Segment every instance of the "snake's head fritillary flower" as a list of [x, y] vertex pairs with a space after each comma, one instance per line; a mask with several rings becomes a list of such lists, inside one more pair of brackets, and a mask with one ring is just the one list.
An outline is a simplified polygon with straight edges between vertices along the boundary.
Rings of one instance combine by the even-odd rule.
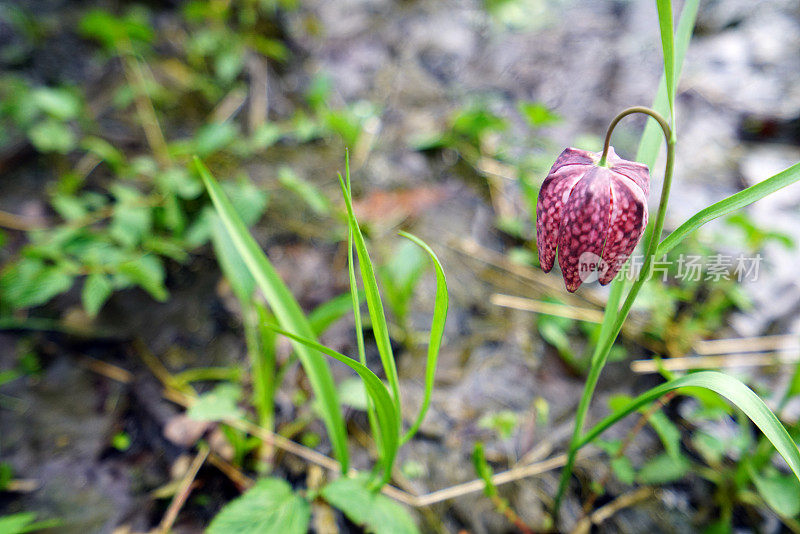
[[537, 208], [537, 241], [541, 268], [546, 272], [551, 271], [558, 251], [558, 259], [568, 292], [574, 292], [589, 275], [596, 271], [600, 284], [605, 285], [611, 281], [631, 254], [642, 235], [648, 220], [647, 198], [649, 193], [649, 172], [647, 166], [619, 158], [611, 147], [604, 166], [600, 166], [601, 154], [568, 147], [560, 154], [543, 183], [539, 193]]

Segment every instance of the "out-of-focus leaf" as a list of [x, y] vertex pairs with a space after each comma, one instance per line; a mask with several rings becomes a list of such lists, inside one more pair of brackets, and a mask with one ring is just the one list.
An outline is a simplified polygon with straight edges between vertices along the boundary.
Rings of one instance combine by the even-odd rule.
[[211, 391], [202, 395], [191, 405], [187, 411], [187, 415], [191, 418], [200, 421], [222, 421], [230, 419], [240, 419], [244, 417], [244, 411], [236, 405], [242, 397], [242, 390], [238, 385], [230, 383], [221, 383]]
[[126, 278], [131, 282], [141, 287], [151, 295], [155, 300], [164, 301], [168, 298], [168, 292], [164, 284], [165, 273], [163, 265], [160, 259], [153, 255], [144, 255], [118, 265], [119, 274]]
[[82, 292], [82, 300], [84, 308], [89, 316], [95, 317], [112, 292], [113, 288], [111, 281], [104, 274], [98, 273], [92, 273], [85, 280]]
[[550, 125], [561, 121], [561, 117], [555, 113], [551, 111], [548, 107], [541, 103], [535, 102], [520, 102], [518, 109], [530, 126], [535, 128]]
[[330, 483], [322, 489], [321, 494], [325, 500], [341, 511], [353, 522], [376, 534], [415, 534], [419, 531], [410, 515], [400, 504], [381, 494], [367, 489], [365, 477], [354, 478], [342, 477]]
[[800, 483], [795, 476], [788, 475], [784, 475], [776, 473], [762, 476], [757, 473], [754, 469], [750, 468], [749, 470], [751, 478], [756, 488], [767, 504], [776, 512], [783, 517], [789, 518], [796, 517], [800, 512]]
[[206, 156], [226, 147], [235, 140], [238, 134], [238, 130], [234, 124], [228, 121], [211, 123], [201, 127], [197, 132], [192, 143], [192, 148], [193, 152], [201, 156]]
[[65, 123], [52, 119], [46, 119], [33, 126], [28, 132], [29, 138], [34, 147], [41, 152], [56, 152], [62, 154], [66, 154], [73, 150], [77, 144], [77, 140], [75, 135], [71, 128]]
[[0, 301], [14, 308], [25, 308], [44, 304], [55, 296], [66, 291], [72, 286], [73, 276], [58, 266], [47, 265], [39, 260], [24, 258], [8, 267], [0, 276]]
[[81, 110], [81, 100], [71, 91], [64, 88], [39, 87], [30, 94], [30, 97], [38, 108], [42, 111], [55, 118], [62, 121], [72, 119], [78, 116]]
[[661, 454], [646, 462], [639, 471], [637, 478], [641, 483], [648, 484], [662, 484], [675, 481], [684, 477], [692, 464], [685, 458], [680, 456], [676, 458], [666, 454]]
[[279, 478], [267, 478], [260, 480], [241, 496], [228, 503], [212, 521], [207, 530], [207, 534], [307, 534], [310, 517], [310, 505], [306, 500], [294, 493], [288, 483]]
[[316, 186], [296, 175], [292, 169], [288, 167], [281, 167], [278, 174], [279, 182], [286, 188], [293, 192], [305, 202], [316, 214], [321, 216], [326, 215], [330, 212], [330, 201]]

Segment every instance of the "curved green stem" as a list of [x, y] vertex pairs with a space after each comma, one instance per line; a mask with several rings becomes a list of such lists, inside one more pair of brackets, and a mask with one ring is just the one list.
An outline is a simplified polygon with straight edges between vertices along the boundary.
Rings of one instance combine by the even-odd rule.
[[622, 282], [615, 280], [605, 313], [617, 316], [610, 329], [603, 328], [593, 358], [576, 414], [575, 425], [567, 456], [567, 462], [562, 472], [553, 510], [553, 517], [557, 520], [559, 508], [570, 479], [577, 452], [580, 446], [584, 423], [587, 415], [590, 403], [602, 370], [606, 363], [611, 349], [644, 282], [650, 277], [652, 264], [655, 258], [664, 223], [674, 167], [675, 139], [668, 123], [661, 115], [649, 108], [637, 106], [626, 109], [614, 118], [610, 124], [607, 132], [603, 151], [599, 165], [606, 165], [606, 160], [610, 145], [611, 136], [615, 127], [624, 117], [636, 113], [646, 114], [655, 119], [662, 128], [667, 144], [667, 159], [659, 206], [654, 225], [648, 238], [644, 265], [637, 279], [632, 286], [621, 308], [617, 308], [622, 289]]

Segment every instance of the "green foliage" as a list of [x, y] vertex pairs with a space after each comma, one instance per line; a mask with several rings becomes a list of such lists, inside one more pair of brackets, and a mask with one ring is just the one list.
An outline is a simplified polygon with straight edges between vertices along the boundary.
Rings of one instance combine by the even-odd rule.
[[[298, 333], [309, 340], [313, 339], [314, 333], [309, 322], [298, 304], [252, 236], [220, 186], [199, 159], [195, 159], [195, 163], [230, 238], [233, 242], [238, 252], [266, 299], [279, 324], [286, 328]], [[294, 348], [305, 369], [317, 397], [319, 397], [323, 416], [333, 448], [345, 472], [348, 464], [348, 457], [344, 424], [331, 372], [323, 357], [303, 343], [295, 342]]]
[[278, 478], [265, 478], [257, 481], [255, 485], [241, 496], [226, 504], [213, 520], [206, 531], [210, 534], [305, 534], [308, 530], [310, 518], [310, 505], [304, 498], [294, 493], [288, 483]]
[[0, 516], [0, 531], [4, 534], [23, 534], [51, 528], [58, 526], [61, 523], [57, 520], [36, 521], [36, 514], [29, 512], [23, 512], [4, 516]]
[[408, 513], [402, 506], [391, 499], [368, 488], [368, 479], [364, 477], [353, 478], [342, 477], [326, 485], [320, 492], [321, 496], [333, 506], [342, 511], [350, 520], [359, 525], [364, 526], [367, 531], [377, 534], [412, 534], [420, 532]]
[[797, 517], [800, 513], [800, 481], [795, 477], [774, 472], [762, 476], [757, 473], [751, 467], [749, 471], [750, 476], [756, 488], [767, 504], [781, 516], [787, 518]]
[[[154, 30], [153, 15], [143, 6], [134, 6], [117, 14], [101, 9], [84, 10], [77, 28], [81, 36], [99, 45], [103, 53], [98, 60], [122, 63], [124, 76], [109, 105], [100, 110], [79, 88], [64, 84], [38, 85], [12, 73], [0, 75], [0, 148], [27, 140], [47, 160], [54, 176], [46, 194], [57, 217], [44, 228], [27, 232], [29, 244], [0, 269], [0, 313], [39, 306], [76, 285], [82, 285], [81, 299], [89, 316], [96, 316], [114, 292], [137, 285], [159, 301], [169, 297], [165, 282], [166, 263], [187, 261], [212, 235], [212, 220], [198, 175], [185, 169], [191, 155], [235, 161], [240, 167], [229, 173], [237, 178], [222, 185], [247, 225], [253, 224], [264, 211], [267, 194], [242, 177], [242, 169], [255, 154], [261, 155], [278, 143], [300, 143], [326, 136], [353, 144], [379, 110], [363, 103], [353, 106], [331, 106], [327, 89], [317, 92], [316, 101], [298, 105], [291, 114], [267, 123], [265, 114], [248, 116], [246, 125], [239, 118], [218, 117], [213, 113], [219, 102], [243, 93], [249, 64], [285, 61], [290, 52], [282, 42], [275, 21], [282, 10], [295, 8], [291, 2], [266, 0], [228, 5], [188, 1], [178, 22], [188, 39], [177, 42]], [[329, 204], [306, 181], [292, 182], [284, 172], [279, 181], [299, 193], [322, 216], [329, 212]], [[131, 124], [125, 136], [139, 135], [135, 149], [119, 146], [118, 124]], [[22, 10], [11, 9], [21, 30], [34, 32], [35, 21]]]
[[187, 415], [193, 419], [200, 421], [220, 421], [240, 419], [244, 417], [244, 411], [238, 407], [238, 403], [241, 399], [242, 395], [242, 391], [240, 387], [231, 383], [225, 382], [218, 385], [211, 391], [202, 395], [191, 405], [187, 411]]
[[509, 439], [517, 428], [519, 423], [519, 418], [516, 413], [508, 410], [501, 411], [485, 415], [478, 422], [478, 427], [491, 430], [497, 434], [500, 439]]

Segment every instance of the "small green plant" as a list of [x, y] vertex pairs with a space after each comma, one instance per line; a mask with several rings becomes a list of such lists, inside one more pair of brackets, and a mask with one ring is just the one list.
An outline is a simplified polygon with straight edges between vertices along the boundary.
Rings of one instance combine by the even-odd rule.
[[[257, 325], [271, 330], [290, 339], [314, 389], [330, 441], [343, 472], [348, 473], [349, 465], [346, 438], [341, 407], [325, 356], [339, 361], [350, 367], [362, 381], [368, 398], [368, 416], [379, 459], [370, 475], [341, 478], [330, 483], [316, 494], [300, 495], [279, 479], [263, 479], [252, 489], [223, 509], [210, 526], [211, 532], [226, 532], [234, 526], [241, 532], [262, 532], [266, 523], [285, 532], [304, 532], [308, 523], [310, 500], [320, 497], [341, 510], [353, 521], [380, 532], [415, 532], [417, 528], [400, 506], [376, 492], [391, 479], [398, 448], [416, 434], [427, 412], [433, 388], [435, 370], [447, 312], [447, 290], [443, 269], [431, 248], [413, 235], [401, 234], [424, 250], [435, 267], [437, 284], [436, 297], [428, 348], [424, 399], [418, 414], [409, 428], [404, 431], [400, 411], [400, 391], [394, 357], [390, 343], [388, 326], [377, 284], [376, 274], [352, 208], [349, 163], [346, 167], [345, 178], [339, 177], [347, 211], [348, 231], [348, 263], [351, 289], [350, 302], [355, 319], [359, 360], [350, 358], [318, 343], [311, 324], [252, 237], [218, 183], [198, 158], [196, 164], [235, 252], [266, 299], [277, 324], [268, 323], [269, 318], [262, 314]], [[356, 258], [370, 319], [388, 386], [367, 367], [356, 273]], [[228, 401], [230, 410], [236, 410], [236, 400]], [[254, 382], [259, 380], [258, 373], [254, 373]], [[256, 399], [256, 406], [265, 401]]]
[[[583, 427], [589, 405], [601, 372], [607, 361], [614, 342], [640, 290], [652, 274], [652, 262], [675, 248], [685, 237], [708, 221], [728, 214], [800, 179], [800, 163], [795, 166], [702, 210], [662, 240], [661, 236], [671, 185], [676, 137], [674, 127], [676, 78], [690, 36], [697, 2], [687, 4], [678, 32], [679, 37], [677, 51], [673, 32], [672, 9], [670, 0], [657, 0], [665, 69], [664, 97], [670, 121], [648, 108], [631, 108], [620, 113], [612, 122], [607, 133], [603, 153], [597, 165], [603, 170], [613, 129], [622, 118], [633, 113], [643, 113], [651, 116], [662, 131], [667, 144], [666, 167], [658, 211], [646, 240], [644, 265], [638, 278], [632, 284], [624, 301], [625, 282], [619, 279], [613, 280], [598, 342], [595, 347], [584, 391], [577, 409], [574, 431], [554, 505], [554, 515], [557, 520], [559, 509], [570, 480], [576, 453], [583, 447], [599, 438], [605, 430], [623, 418], [667, 394], [677, 390], [689, 395], [697, 395], [698, 387], [717, 393], [739, 408], [764, 434], [787, 463], [796, 478], [800, 481], [800, 451], [787, 430], [759, 396], [739, 381], [725, 374], [713, 371], [703, 371], [672, 379], [614, 407], [613, 412], [585, 433]], [[681, 476], [688, 468], [688, 463], [677, 451], [673, 432], [667, 432], [662, 424], [660, 434], [667, 450], [666, 454], [655, 458], [637, 474], [641, 480], [655, 483]], [[651, 155], [646, 161], [653, 162], [657, 144], [645, 133], [640, 154]], [[565, 273], [568, 288], [573, 291], [576, 287], [570, 271]], [[756, 486], [767, 487], [757, 473], [752, 479]], [[630, 469], [617, 467], [617, 471], [630, 480]], [[551, 212], [542, 211], [539, 217], [549, 217]], [[549, 252], [539, 246], [540, 256]], [[786, 483], [770, 479], [775, 486]], [[581, 252], [569, 249], [571, 255]]]

